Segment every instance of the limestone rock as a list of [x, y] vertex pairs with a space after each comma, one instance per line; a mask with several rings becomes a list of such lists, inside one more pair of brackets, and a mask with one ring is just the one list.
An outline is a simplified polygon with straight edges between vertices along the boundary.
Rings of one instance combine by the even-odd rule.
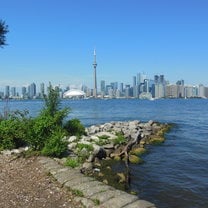
[[75, 136], [70, 136], [67, 141], [70, 143], [71, 143], [77, 140], [77, 137]]

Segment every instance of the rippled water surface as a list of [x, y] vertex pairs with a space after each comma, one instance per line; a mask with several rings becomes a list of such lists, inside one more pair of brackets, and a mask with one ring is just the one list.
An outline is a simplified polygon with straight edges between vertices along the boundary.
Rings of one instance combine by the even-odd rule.
[[[140, 198], [148, 200], [156, 204], [157, 207], [166, 208], [204, 208], [208, 207], [208, 100], [196, 99], [187, 99], [157, 100], [153, 101], [130, 99], [123, 99], [119, 100], [64, 100], [61, 105], [72, 109], [69, 118], [78, 118], [87, 126], [95, 124], [113, 121], [123, 121], [136, 119], [141, 121], [156, 120], [162, 122], [175, 123], [173, 129], [167, 134], [165, 143], [159, 146], [148, 146], [148, 154], [143, 156], [145, 163], [141, 165], [131, 165], [131, 171], [132, 175], [131, 186], [133, 190], [137, 191]], [[7, 105], [3, 100], [0, 104], [1, 112], [7, 106], [12, 110], [17, 109], [22, 110], [27, 108], [32, 116], [36, 115], [43, 105], [42, 101], [10, 101]]]

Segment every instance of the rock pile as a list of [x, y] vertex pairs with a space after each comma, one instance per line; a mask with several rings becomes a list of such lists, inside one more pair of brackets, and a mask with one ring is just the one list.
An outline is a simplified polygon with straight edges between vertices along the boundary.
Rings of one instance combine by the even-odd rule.
[[170, 125], [161, 123], [155, 122], [151, 120], [145, 123], [135, 120], [136, 121], [120, 122], [112, 122], [99, 125], [93, 125], [86, 129], [86, 134], [80, 138], [74, 136], [68, 137], [68, 147], [72, 155], [81, 157], [85, 159], [83, 164], [82, 171], [84, 172], [93, 169], [93, 163], [96, 163], [104, 158], [118, 159], [122, 159], [125, 157], [126, 153], [130, 153], [130, 157], [127, 159], [131, 162], [137, 163], [142, 162], [137, 156], [145, 151], [144, 147], [147, 144], [162, 142], [164, 141], [164, 133], [169, 129]]

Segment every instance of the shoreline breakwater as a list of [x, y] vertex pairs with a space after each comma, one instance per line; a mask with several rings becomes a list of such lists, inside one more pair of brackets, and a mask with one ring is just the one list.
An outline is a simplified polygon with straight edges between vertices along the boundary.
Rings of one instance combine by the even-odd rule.
[[[139, 163], [142, 161], [139, 156], [145, 152], [145, 146], [149, 144], [157, 144], [165, 141], [164, 134], [170, 129], [171, 125], [166, 123], [160, 123], [151, 120], [145, 123], [135, 120], [134, 121], [120, 122], [111, 122], [103, 124], [91, 126], [85, 129], [85, 135], [81, 136], [72, 136], [63, 139], [68, 142], [68, 152], [67, 156], [60, 159], [56, 158], [52, 159], [48, 158], [41, 158], [40, 161], [46, 169], [62, 186], [67, 188], [77, 195], [76, 200], [82, 202], [85, 207], [127, 207], [132, 208], [136, 207], [141, 208], [155, 208], [155, 205], [147, 201], [141, 199], [132, 192], [129, 193], [125, 192], [130, 180], [130, 176], [129, 163]], [[112, 166], [103, 166], [103, 161], [112, 164], [115, 162], [122, 161], [125, 165], [125, 172], [116, 172], [113, 176]], [[72, 159], [80, 162], [77, 167], [66, 167], [67, 161]], [[19, 150], [6, 151], [3, 151], [3, 154], [18, 154], [28, 149], [28, 148]], [[102, 170], [108, 170], [107, 174]]]
[[[85, 129], [86, 134], [80, 138], [73, 136], [67, 138], [70, 155], [76, 160], [80, 160], [80, 156], [82, 159], [82, 163], [80, 171], [86, 175], [94, 177], [100, 181], [119, 189], [131, 192], [129, 185], [131, 178], [129, 163], [138, 164], [143, 162], [140, 156], [146, 152], [145, 146], [151, 144], [158, 144], [164, 142], [165, 139], [164, 134], [170, 129], [171, 125], [166, 123], [161, 123], [150, 120], [150, 121], [144, 123], [137, 120], [132, 121], [120, 122], [113, 122], [97, 125], [93, 125]], [[116, 162], [122, 163], [123, 167], [121, 172], [121, 169], [116, 171], [112, 169]]]

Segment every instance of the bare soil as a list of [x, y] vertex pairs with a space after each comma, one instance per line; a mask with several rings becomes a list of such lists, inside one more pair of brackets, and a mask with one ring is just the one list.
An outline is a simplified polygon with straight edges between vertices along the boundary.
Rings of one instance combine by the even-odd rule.
[[47, 208], [60, 208], [64, 207], [71, 208], [79, 208], [84, 207], [79, 203], [75, 202], [75, 197], [70, 191], [65, 189], [58, 184], [45, 170], [41, 163], [39, 162], [38, 157], [27, 158], [27, 159], [21, 157], [19, 158], [14, 158], [14, 156], [9, 156], [0, 154], [0, 208], [36, 208], [44, 207]]

